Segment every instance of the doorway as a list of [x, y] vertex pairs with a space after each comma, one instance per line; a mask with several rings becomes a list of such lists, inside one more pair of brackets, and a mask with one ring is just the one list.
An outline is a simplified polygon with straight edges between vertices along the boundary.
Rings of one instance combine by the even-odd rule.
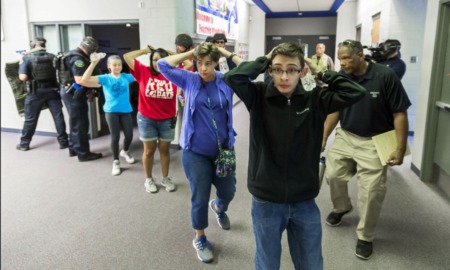
[[425, 138], [424, 153], [422, 168], [423, 168], [420, 178], [424, 181], [435, 182], [450, 198], [450, 142], [448, 139], [450, 135], [450, 98], [450, 29], [448, 26], [450, 23], [450, 0], [441, 0], [439, 10], [438, 25], [433, 62], [431, 83], [430, 88], [430, 95], [428, 107], [427, 122]]

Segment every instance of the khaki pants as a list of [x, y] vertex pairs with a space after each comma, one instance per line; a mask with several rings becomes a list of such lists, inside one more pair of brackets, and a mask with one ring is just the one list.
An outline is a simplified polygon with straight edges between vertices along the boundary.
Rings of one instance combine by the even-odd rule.
[[360, 218], [356, 233], [359, 239], [367, 241], [373, 241], [377, 222], [379, 218], [382, 204], [385, 197], [386, 189], [386, 166], [382, 166], [371, 138], [361, 137], [346, 131], [339, 127], [336, 131], [336, 136], [335, 141], [327, 154], [325, 176], [330, 187], [330, 192], [334, 212], [343, 212], [348, 210], [352, 207], [348, 192], [348, 182], [356, 173], [358, 191], [357, 200], [357, 207]]

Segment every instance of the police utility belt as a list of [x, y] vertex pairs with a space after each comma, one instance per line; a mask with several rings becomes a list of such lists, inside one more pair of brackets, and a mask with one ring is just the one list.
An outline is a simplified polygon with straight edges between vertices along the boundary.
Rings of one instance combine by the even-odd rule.
[[55, 91], [57, 91], [59, 90], [59, 86], [57, 82], [55, 81], [40, 82], [35, 80], [29, 80], [25, 82], [25, 89], [27, 93], [35, 94], [39, 89], [51, 89]]

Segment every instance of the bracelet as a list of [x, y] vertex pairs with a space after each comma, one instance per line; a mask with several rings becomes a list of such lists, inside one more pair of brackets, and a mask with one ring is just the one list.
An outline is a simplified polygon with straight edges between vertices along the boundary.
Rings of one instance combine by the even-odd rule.
[[232, 59], [234, 56], [237, 56], [237, 54], [233, 52], [233, 54], [232, 52], [228, 58]]

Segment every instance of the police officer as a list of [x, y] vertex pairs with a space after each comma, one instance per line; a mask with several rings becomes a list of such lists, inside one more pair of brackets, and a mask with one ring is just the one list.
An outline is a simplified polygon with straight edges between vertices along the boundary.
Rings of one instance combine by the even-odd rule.
[[[30, 44], [30, 51], [22, 58], [18, 71], [20, 80], [25, 82], [28, 94], [25, 99], [25, 119], [22, 131], [20, 142], [16, 147], [17, 150], [25, 151], [30, 150], [30, 143], [36, 129], [40, 113], [44, 105], [48, 105], [54, 121], [57, 133], [57, 139], [61, 150], [68, 147], [68, 136], [66, 132], [66, 126], [62, 110], [62, 105], [61, 98], [58, 93], [58, 87], [55, 70], [51, 68], [52, 66], [54, 55], [45, 51], [46, 39], [37, 36]], [[37, 59], [42, 60], [43, 65], [38, 63]]]
[[89, 130], [88, 105], [88, 99], [93, 99], [93, 94], [87, 90], [91, 87], [96, 87], [96, 85], [90, 85], [85, 83], [81, 84], [81, 78], [90, 63], [90, 54], [97, 51], [98, 47], [98, 42], [92, 37], [86, 36], [80, 44], [78, 48], [74, 49], [72, 54], [65, 59], [67, 67], [69, 67], [74, 77], [74, 83], [83, 86], [81, 94], [74, 94], [74, 91], [66, 93], [65, 89], [61, 88], [61, 95], [70, 115], [70, 135], [69, 156], [78, 156], [78, 160], [81, 162], [95, 160], [102, 157], [102, 153], [94, 153], [90, 151], [89, 138], [88, 134]]

